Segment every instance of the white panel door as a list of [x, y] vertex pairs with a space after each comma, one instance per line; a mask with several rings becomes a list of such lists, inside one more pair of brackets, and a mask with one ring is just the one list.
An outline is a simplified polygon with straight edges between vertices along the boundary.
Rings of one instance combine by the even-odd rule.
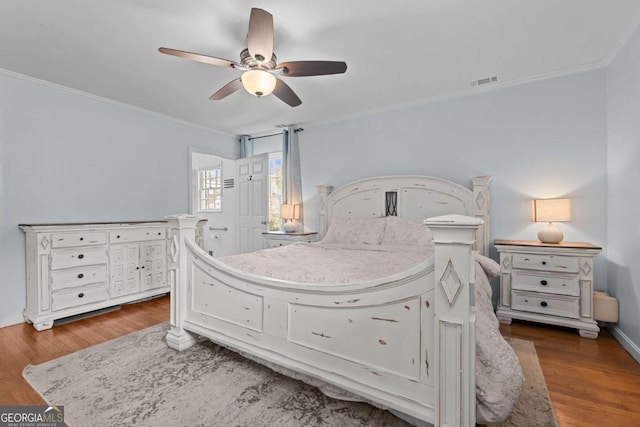
[[238, 189], [238, 223], [240, 252], [249, 252], [264, 248], [264, 240], [261, 233], [267, 230], [268, 216], [269, 167], [268, 154], [261, 155], [237, 160], [237, 180], [236, 184]]

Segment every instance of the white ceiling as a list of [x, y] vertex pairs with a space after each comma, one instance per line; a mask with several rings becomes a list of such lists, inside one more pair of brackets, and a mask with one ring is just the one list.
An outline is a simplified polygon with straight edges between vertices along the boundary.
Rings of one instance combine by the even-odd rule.
[[[33, 77], [231, 134], [259, 134], [281, 124], [303, 124], [324, 122], [400, 105], [470, 93], [470, 81], [497, 74], [503, 86], [607, 65], [639, 23], [640, 1], [632, 0], [293, 0], [4, 0], [0, 2], [0, 68]], [[280, 62], [294, 60], [345, 60], [349, 68], [343, 75], [283, 78], [302, 100], [302, 105], [293, 109], [273, 96], [258, 99], [241, 90], [215, 103], [207, 98], [222, 86], [240, 76], [240, 72], [160, 54], [157, 49], [162, 46], [235, 60], [245, 46], [250, 7], [262, 7], [273, 14], [275, 30], [274, 50]]]

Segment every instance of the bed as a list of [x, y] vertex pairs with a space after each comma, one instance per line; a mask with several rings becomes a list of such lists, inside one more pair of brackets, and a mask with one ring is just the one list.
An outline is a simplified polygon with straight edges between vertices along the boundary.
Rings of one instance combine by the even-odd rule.
[[[499, 335], [491, 305], [488, 281], [476, 289], [476, 278], [495, 268], [487, 257], [489, 231], [490, 177], [473, 177], [471, 190], [444, 179], [422, 176], [392, 176], [367, 178], [334, 190], [328, 185], [318, 186], [319, 225], [320, 243], [296, 245], [249, 254], [250, 262], [239, 258], [213, 259], [195, 244], [197, 218], [189, 215], [170, 216], [169, 272], [171, 287], [171, 329], [166, 336], [168, 346], [180, 351], [193, 346], [200, 335], [232, 349], [275, 370], [319, 387], [325, 393], [336, 398], [364, 401], [389, 411], [417, 426], [428, 422], [438, 426], [469, 426], [503, 417], [515, 400], [523, 379], [515, 354]], [[296, 261], [297, 253], [308, 260], [318, 258], [318, 251], [327, 253], [331, 268], [306, 268], [306, 263]], [[346, 259], [353, 263], [357, 257], [365, 257], [353, 277], [339, 267]], [[415, 250], [405, 243], [426, 230], [430, 240]], [[260, 264], [262, 256], [281, 259], [281, 264], [264, 263], [263, 267], [246, 268]], [[293, 262], [302, 267], [302, 273], [293, 273]], [[477, 329], [483, 338], [477, 341]]]

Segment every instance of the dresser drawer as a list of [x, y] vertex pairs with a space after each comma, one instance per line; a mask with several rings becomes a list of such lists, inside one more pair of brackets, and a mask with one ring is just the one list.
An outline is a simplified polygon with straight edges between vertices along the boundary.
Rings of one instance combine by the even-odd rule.
[[555, 272], [578, 273], [578, 259], [574, 257], [551, 255], [525, 254], [517, 254], [513, 254], [513, 268], [518, 269], [524, 269], [546, 271]]
[[141, 241], [166, 239], [166, 228], [139, 228], [141, 229], [121, 230], [109, 231], [109, 239], [110, 243], [117, 243]]
[[53, 233], [52, 236], [52, 248], [59, 248], [106, 244], [106, 232], [100, 232], [88, 231], [86, 232], [75, 232]]
[[108, 260], [106, 247], [89, 247], [87, 248], [83, 248], [68, 250], [62, 250], [52, 251], [51, 256], [51, 269], [53, 270], [90, 265], [101, 264], [107, 264]]
[[102, 283], [89, 286], [83, 286], [62, 291], [54, 292], [52, 296], [52, 308], [54, 311], [88, 304], [106, 300], [109, 298], [108, 287], [106, 283]]
[[515, 269], [512, 273], [512, 280], [511, 285], [512, 289], [535, 292], [550, 293], [574, 296], [580, 296], [579, 276], [575, 275], [551, 275], [539, 274]]
[[531, 312], [563, 317], [579, 319], [579, 297], [565, 296], [549, 294], [542, 294], [523, 291], [519, 291], [513, 290], [511, 294], [511, 308], [515, 310]]
[[91, 283], [106, 282], [107, 278], [107, 265], [93, 265], [85, 267], [51, 271], [51, 286], [52, 290], [56, 290], [80, 286], [86, 285]]

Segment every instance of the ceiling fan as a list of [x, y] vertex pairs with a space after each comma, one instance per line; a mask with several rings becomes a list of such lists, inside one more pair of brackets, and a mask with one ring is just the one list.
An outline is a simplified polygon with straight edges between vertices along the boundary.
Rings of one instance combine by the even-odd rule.
[[302, 101], [289, 86], [276, 76], [295, 77], [337, 74], [344, 73], [347, 68], [347, 63], [340, 61], [291, 61], [278, 64], [276, 56], [273, 50], [273, 16], [267, 11], [257, 8], [252, 8], [251, 12], [247, 37], [247, 48], [240, 53], [240, 62], [164, 47], [159, 48], [160, 52], [166, 54], [223, 67], [229, 67], [244, 71], [241, 77], [229, 82], [210, 97], [211, 100], [221, 100], [243, 87], [251, 94], [258, 97], [266, 96], [272, 93], [281, 100], [292, 107], [300, 105]]

